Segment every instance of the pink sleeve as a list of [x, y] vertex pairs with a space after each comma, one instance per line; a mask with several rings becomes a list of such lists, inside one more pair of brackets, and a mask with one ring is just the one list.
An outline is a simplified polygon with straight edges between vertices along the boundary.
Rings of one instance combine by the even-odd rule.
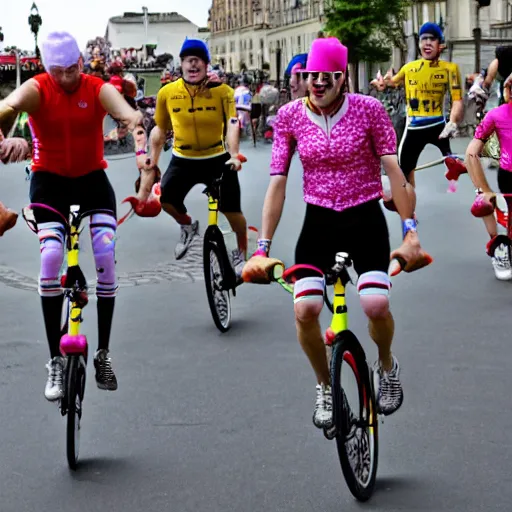
[[390, 118], [383, 105], [377, 100], [373, 100], [369, 105], [370, 131], [373, 147], [377, 156], [394, 155], [397, 153], [397, 144], [396, 133]]
[[475, 131], [474, 138], [479, 140], [486, 141], [492, 134], [495, 130], [495, 123], [493, 111], [489, 111], [485, 116], [481, 123], [477, 127]]
[[282, 107], [278, 112], [273, 128], [273, 139], [271, 165], [271, 175], [287, 175], [289, 170], [291, 160], [294, 154], [296, 142], [292, 133], [291, 122], [292, 118], [289, 108]]

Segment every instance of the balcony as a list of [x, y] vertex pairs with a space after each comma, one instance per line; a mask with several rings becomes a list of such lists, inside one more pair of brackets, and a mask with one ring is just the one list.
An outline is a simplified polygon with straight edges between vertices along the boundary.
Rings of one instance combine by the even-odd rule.
[[320, 4], [315, 2], [314, 4], [290, 9], [283, 12], [278, 11], [270, 14], [269, 21], [271, 27], [276, 28], [314, 19], [323, 15], [323, 9]]
[[505, 22], [495, 23], [490, 25], [490, 36], [494, 38], [507, 39], [512, 38], [512, 21]]

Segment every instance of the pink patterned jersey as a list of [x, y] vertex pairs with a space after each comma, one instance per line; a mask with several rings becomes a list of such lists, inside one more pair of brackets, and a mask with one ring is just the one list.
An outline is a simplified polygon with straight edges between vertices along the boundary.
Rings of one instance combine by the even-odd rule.
[[274, 126], [274, 141], [272, 150], [271, 175], [287, 175], [295, 149], [297, 149], [303, 168], [303, 178], [304, 198], [307, 203], [339, 211], [347, 209], [380, 197], [382, 190], [380, 156], [396, 154], [396, 135], [389, 116], [380, 102], [372, 97], [356, 94], [347, 94], [344, 103], [338, 112], [332, 116], [327, 117], [313, 113], [307, 106], [304, 98], [293, 101], [280, 108]]
[[501, 154], [500, 159], [500, 167], [505, 170], [512, 171], [512, 104], [506, 103], [489, 111], [485, 116], [483, 120], [478, 126], [475, 132], [474, 138], [485, 141], [491, 136], [493, 132], [496, 132], [500, 145]]

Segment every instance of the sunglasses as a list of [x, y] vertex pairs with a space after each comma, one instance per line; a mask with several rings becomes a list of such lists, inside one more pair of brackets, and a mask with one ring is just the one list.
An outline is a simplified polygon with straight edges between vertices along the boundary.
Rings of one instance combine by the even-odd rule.
[[341, 70], [336, 72], [303, 72], [303, 78], [307, 80], [307, 79], [311, 79], [313, 82], [320, 81], [334, 82], [340, 80], [344, 74]]

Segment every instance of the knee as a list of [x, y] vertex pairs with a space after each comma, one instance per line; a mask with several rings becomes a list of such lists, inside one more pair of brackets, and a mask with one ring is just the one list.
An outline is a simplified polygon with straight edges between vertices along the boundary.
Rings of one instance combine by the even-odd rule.
[[387, 273], [379, 271], [373, 271], [362, 274], [358, 281], [358, 290], [362, 307], [364, 312], [369, 319], [376, 320], [383, 319], [387, 317], [389, 313], [389, 292], [391, 284]]
[[117, 224], [115, 218], [107, 214], [94, 214], [91, 218], [90, 228], [93, 250], [95, 257], [114, 255], [115, 251], [115, 237]]
[[43, 278], [57, 277], [60, 271], [63, 262], [64, 254], [64, 244], [65, 234], [64, 227], [59, 223], [50, 222], [39, 225], [38, 235], [40, 243], [41, 259], [41, 274]]
[[317, 320], [322, 310], [324, 300], [323, 296], [324, 294], [325, 282], [323, 277], [309, 277], [298, 280], [295, 284], [294, 289], [294, 309], [296, 321], [301, 324], [307, 324]]

